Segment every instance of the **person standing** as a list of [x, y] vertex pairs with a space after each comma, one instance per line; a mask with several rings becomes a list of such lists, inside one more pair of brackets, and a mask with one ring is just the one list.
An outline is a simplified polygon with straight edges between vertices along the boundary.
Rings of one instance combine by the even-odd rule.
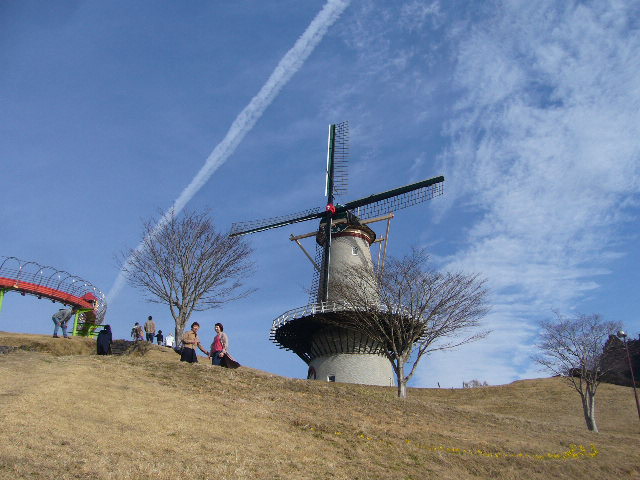
[[110, 325], [105, 325], [103, 329], [98, 333], [96, 344], [97, 346], [97, 355], [112, 355], [111, 347], [112, 339], [112, 334]]
[[198, 347], [205, 355], [209, 356], [209, 352], [206, 351], [202, 345], [199, 337], [197, 333], [200, 327], [198, 321], [191, 324], [191, 330], [183, 335], [182, 339], [183, 345], [180, 361], [184, 361], [190, 363], [196, 363], [198, 362], [195, 348]]
[[229, 342], [228, 335], [224, 331], [224, 326], [220, 323], [215, 323], [215, 329], [216, 335], [210, 349], [211, 352], [209, 356], [212, 360], [212, 364], [229, 368], [237, 368], [241, 365], [229, 354]]
[[159, 330], [157, 335], [155, 335], [156, 340], [158, 345], [163, 345], [164, 335], [163, 337], [162, 330]]
[[165, 338], [165, 346], [173, 348], [174, 346], [174, 342], [175, 338], [170, 332]]
[[52, 320], [55, 326], [54, 329], [53, 338], [59, 338], [58, 334], [58, 330], [61, 329], [63, 334], [63, 338], [69, 338], [67, 332], [67, 325], [69, 320], [76, 312], [76, 308], [60, 308], [59, 311], [52, 316]]
[[143, 334], [143, 330], [142, 326], [140, 326], [138, 322], [135, 322], [133, 329], [132, 327], [131, 335], [135, 342], [140, 341], [144, 340]]
[[146, 321], [144, 325], [144, 329], [146, 334], [146, 341], [151, 342], [152, 344], [156, 331], [156, 325], [152, 318], [152, 316], [148, 316], [148, 320]]

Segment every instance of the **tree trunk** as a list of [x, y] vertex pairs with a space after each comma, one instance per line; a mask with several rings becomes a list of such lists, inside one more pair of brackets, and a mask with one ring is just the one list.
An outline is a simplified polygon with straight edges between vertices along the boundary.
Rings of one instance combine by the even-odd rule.
[[398, 359], [398, 368], [396, 373], [397, 379], [397, 393], [399, 398], [406, 398], [407, 394], [406, 387], [407, 380], [404, 374], [404, 365], [405, 367], [404, 361]]
[[588, 430], [593, 432], [598, 433], [598, 430], [595, 418], [595, 395], [588, 386], [586, 393], [581, 395], [582, 399], [583, 411], [585, 420]]
[[175, 319], [175, 331], [176, 345], [177, 343], [178, 345], [182, 338], [187, 320], [187, 319], [182, 317], [182, 315], [179, 315], [177, 319]]

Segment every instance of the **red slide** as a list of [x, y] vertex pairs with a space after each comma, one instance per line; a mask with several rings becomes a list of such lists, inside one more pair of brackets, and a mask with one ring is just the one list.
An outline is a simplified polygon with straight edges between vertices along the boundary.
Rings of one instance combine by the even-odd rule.
[[106, 312], [106, 306], [105, 295], [90, 283], [66, 272], [30, 261], [25, 261], [12, 257], [0, 257], [0, 292], [14, 291], [23, 295], [29, 294], [42, 298], [47, 298], [60, 303], [85, 310], [90, 310], [89, 314], [96, 323], [101, 323]]

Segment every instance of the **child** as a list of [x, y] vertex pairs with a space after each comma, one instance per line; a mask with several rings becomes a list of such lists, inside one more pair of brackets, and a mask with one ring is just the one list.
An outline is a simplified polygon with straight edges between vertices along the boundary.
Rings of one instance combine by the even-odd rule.
[[163, 341], [164, 337], [163, 338], [162, 330], [159, 330], [157, 334], [155, 336], [158, 345], [163, 345]]

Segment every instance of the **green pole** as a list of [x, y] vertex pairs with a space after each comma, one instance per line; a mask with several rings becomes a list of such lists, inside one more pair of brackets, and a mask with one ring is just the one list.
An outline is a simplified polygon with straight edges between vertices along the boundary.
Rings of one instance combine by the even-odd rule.
[[4, 295], [6, 290], [4, 289], [0, 289], [0, 312], [2, 309], [3, 302], [4, 298]]
[[74, 324], [72, 334], [72, 336], [76, 336], [77, 334], [77, 330], [80, 312], [81, 311], [77, 311], [74, 317]]
[[92, 311], [92, 309], [78, 309], [75, 315], [74, 321], [73, 336], [88, 336], [90, 337], [95, 336], [94, 332], [98, 325], [91, 323], [86, 320], [80, 325], [80, 315], [84, 313]]

